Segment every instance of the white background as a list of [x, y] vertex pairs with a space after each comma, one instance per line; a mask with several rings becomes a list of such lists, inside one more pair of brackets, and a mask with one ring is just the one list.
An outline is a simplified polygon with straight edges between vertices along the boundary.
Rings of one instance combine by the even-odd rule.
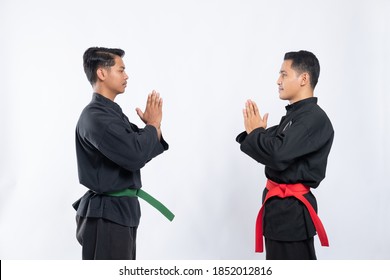
[[143, 170], [144, 188], [163, 202], [177, 215], [172, 224], [146, 203], [141, 202], [143, 214], [138, 233], [137, 248], [138, 259], [264, 259], [264, 254], [254, 254], [254, 222], [261, 203], [261, 193], [265, 183], [264, 168], [241, 152], [234, 138], [243, 130], [242, 111], [246, 99], [251, 98], [257, 102], [262, 113], [270, 112], [269, 126], [277, 124], [284, 113], [286, 102], [278, 99], [276, 80], [285, 52], [303, 49], [313, 51], [320, 60], [321, 73], [315, 94], [334, 125], [335, 139], [328, 163], [327, 176], [315, 192], [319, 205], [319, 214], [330, 238], [330, 248], [323, 248], [315, 238], [318, 259], [390, 259], [389, 150], [390, 123], [386, 107], [389, 101], [390, 2], [386, 0], [328, 1], [299, 0], [175, 1], [128, 1], [122, 0], [100, 1], [0, 0], [0, 82], [1, 86], [0, 189], [0, 259], [81, 259], [81, 248], [75, 238], [75, 212], [70, 205], [86, 191], [78, 182], [74, 140], [74, 129], [81, 110], [90, 101], [92, 90], [82, 70], [82, 54], [90, 46], [120, 47], [126, 51], [124, 59], [129, 77], [127, 91], [115, 100], [132, 121], [141, 126], [134, 107], [144, 107], [147, 94], [154, 88], [164, 97], [163, 133], [170, 146], [169, 151], [151, 161]]

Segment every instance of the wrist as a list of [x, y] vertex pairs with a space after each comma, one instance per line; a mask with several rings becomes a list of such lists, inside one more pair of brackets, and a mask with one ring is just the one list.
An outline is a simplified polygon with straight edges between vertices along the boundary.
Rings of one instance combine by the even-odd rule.
[[157, 130], [160, 129], [161, 123], [155, 122], [147, 122], [146, 125], [150, 125], [155, 127]]

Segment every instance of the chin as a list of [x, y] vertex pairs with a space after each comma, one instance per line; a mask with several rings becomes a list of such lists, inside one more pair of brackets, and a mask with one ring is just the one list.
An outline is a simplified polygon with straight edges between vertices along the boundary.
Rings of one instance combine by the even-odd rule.
[[289, 99], [284, 96], [280, 94], [279, 93], [279, 98], [282, 100], [287, 100]]
[[291, 96], [287, 94], [279, 93], [279, 98], [282, 100], [289, 100], [287, 101], [291, 100]]

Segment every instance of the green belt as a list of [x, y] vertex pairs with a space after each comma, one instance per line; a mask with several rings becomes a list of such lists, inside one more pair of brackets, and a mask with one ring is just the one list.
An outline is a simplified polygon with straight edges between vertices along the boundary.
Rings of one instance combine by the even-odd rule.
[[175, 215], [166, 207], [159, 201], [146, 192], [141, 189], [126, 189], [119, 191], [115, 192], [111, 192], [105, 193], [106, 195], [118, 197], [124, 196], [133, 197], [139, 197], [143, 199], [158, 210], [159, 211], [170, 221], [174, 220]]

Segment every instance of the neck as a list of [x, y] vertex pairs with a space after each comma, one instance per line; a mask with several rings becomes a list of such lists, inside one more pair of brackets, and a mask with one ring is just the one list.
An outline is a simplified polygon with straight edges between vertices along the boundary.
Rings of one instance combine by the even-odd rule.
[[111, 100], [113, 102], [118, 94], [111, 91], [97, 84], [93, 87], [94, 92], [98, 93], [103, 96]]
[[305, 99], [309, 98], [314, 96], [313, 91], [313, 90], [309, 89], [311, 90], [304, 90], [300, 92], [295, 96], [290, 99], [289, 98], [289, 103], [292, 104], [302, 100]]

